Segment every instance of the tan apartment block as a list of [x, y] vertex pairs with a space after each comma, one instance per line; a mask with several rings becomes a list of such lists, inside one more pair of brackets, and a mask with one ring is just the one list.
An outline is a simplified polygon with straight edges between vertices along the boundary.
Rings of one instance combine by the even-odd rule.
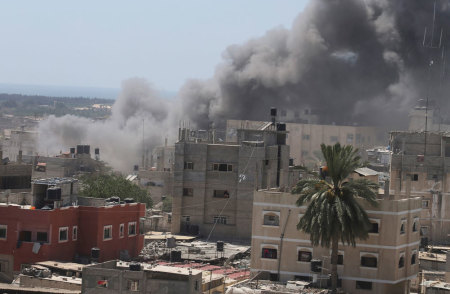
[[284, 187], [289, 179], [289, 147], [285, 143], [286, 132], [269, 128], [263, 131], [251, 130], [238, 130], [239, 143], [214, 143], [209, 141], [193, 140], [184, 135], [180, 137], [180, 141], [175, 144], [175, 155], [173, 189], [172, 218], [172, 233], [187, 233], [217, 240], [237, 241], [250, 242], [251, 234], [253, 199], [253, 193], [256, 188]]
[[[373, 225], [368, 239], [363, 241], [357, 241], [356, 247], [339, 245], [338, 276], [343, 289], [347, 293], [408, 293], [409, 281], [416, 277], [419, 269], [418, 255], [420, 239], [419, 230], [419, 218], [421, 210], [421, 197], [408, 198], [400, 195], [396, 197], [387, 194], [378, 196], [379, 206], [375, 208], [365, 206], [367, 212]], [[296, 226], [307, 206], [298, 207], [295, 202], [299, 196], [273, 190], [259, 190], [254, 193], [253, 214], [251, 268], [254, 274], [262, 271], [271, 273], [271, 279], [284, 281], [296, 279], [309, 280], [317, 277], [319, 281], [327, 277], [331, 268], [330, 261], [331, 249], [311, 246], [309, 235], [297, 230]], [[321, 260], [323, 264], [321, 272], [315, 277], [311, 269], [311, 263], [313, 259]]]
[[[450, 135], [445, 133], [431, 132], [391, 132], [390, 145], [393, 152], [392, 156], [390, 173], [391, 177], [390, 185], [390, 189], [403, 193], [409, 193], [414, 196], [419, 196], [422, 200], [422, 211], [420, 215], [422, 242], [424, 246], [430, 242], [433, 244], [450, 244], [450, 238]], [[410, 187], [410, 191], [407, 191], [407, 187]]]
[[[286, 130], [288, 133], [286, 144], [290, 146], [290, 157], [295, 165], [316, 165], [321, 159], [321, 152], [320, 145], [323, 143], [330, 145], [338, 142], [342, 144], [350, 145], [361, 150], [365, 150], [377, 146], [386, 145], [387, 141], [382, 130], [380, 128], [368, 126], [349, 126], [327, 125], [296, 123], [286, 123]], [[268, 122], [258, 121], [232, 120], [227, 120], [227, 127], [226, 138], [229, 143], [237, 140], [237, 129], [243, 128], [250, 129], [260, 129]]]

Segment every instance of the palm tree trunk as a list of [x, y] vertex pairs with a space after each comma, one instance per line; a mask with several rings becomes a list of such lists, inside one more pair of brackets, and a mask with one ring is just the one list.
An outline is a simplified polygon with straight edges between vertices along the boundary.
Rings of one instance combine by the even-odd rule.
[[332, 293], [336, 293], [337, 291], [337, 270], [338, 250], [338, 245], [339, 239], [337, 235], [332, 236], [332, 240], [331, 265], [331, 277]]

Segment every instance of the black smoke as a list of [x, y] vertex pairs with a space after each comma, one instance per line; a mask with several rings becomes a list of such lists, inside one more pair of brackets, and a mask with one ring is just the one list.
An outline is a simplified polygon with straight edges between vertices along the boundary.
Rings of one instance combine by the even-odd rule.
[[[210, 121], [222, 122], [226, 119], [239, 119], [262, 120], [268, 119], [268, 109], [272, 106], [293, 109], [312, 108], [320, 117], [321, 123], [380, 125], [400, 128], [406, 126], [408, 112], [419, 99], [429, 98], [446, 110], [449, 106], [446, 98], [449, 88], [444, 59], [450, 26], [450, 13], [448, 1], [436, 1], [436, 24], [433, 31], [434, 2], [421, 0], [312, 0], [305, 9], [294, 21], [290, 29], [274, 28], [261, 37], [250, 40], [244, 44], [229, 46], [223, 54], [223, 63], [217, 66], [214, 77], [207, 81], [188, 81], [180, 92], [185, 117], [205, 128]], [[424, 32], [426, 27], [427, 31], [424, 47]]]

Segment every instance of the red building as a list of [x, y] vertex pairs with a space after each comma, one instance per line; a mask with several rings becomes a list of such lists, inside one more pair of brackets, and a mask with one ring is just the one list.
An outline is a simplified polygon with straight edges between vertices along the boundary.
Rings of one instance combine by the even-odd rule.
[[145, 216], [145, 204], [137, 203], [128, 203], [116, 205], [96, 207], [86, 206], [76, 206], [66, 207], [50, 210], [32, 210], [29, 206], [25, 208], [17, 205], [0, 205], [0, 278], [12, 279], [14, 271], [20, 271], [21, 265], [29, 264], [41, 261], [50, 260], [71, 261], [78, 257], [90, 257], [91, 249], [95, 247], [99, 249], [98, 262], [116, 259], [122, 256], [136, 257], [143, 248], [144, 238], [140, 233], [140, 218]]

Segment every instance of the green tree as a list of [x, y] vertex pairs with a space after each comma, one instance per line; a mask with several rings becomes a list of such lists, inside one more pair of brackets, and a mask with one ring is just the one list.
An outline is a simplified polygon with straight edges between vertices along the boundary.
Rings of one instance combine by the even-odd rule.
[[172, 212], [172, 198], [171, 196], [167, 196], [165, 197], [167, 198], [163, 199], [162, 204], [162, 211], [167, 212]]
[[136, 202], [146, 203], [147, 207], [152, 207], [153, 202], [147, 191], [127, 180], [122, 176], [111, 174], [93, 174], [91, 175], [86, 175], [81, 178], [82, 183], [81, 188], [80, 195], [89, 197], [102, 198], [108, 198], [112, 196], [118, 196], [122, 201], [126, 198], [133, 198]]
[[337, 270], [338, 246], [339, 240], [344, 244], [355, 246], [356, 239], [367, 239], [370, 226], [368, 217], [358, 198], [373, 206], [377, 205], [376, 196], [378, 185], [365, 179], [359, 179], [352, 181], [347, 180], [348, 176], [360, 165], [360, 158], [352, 146], [342, 146], [338, 143], [332, 146], [320, 145], [326, 165], [320, 175], [311, 173], [312, 177], [308, 179], [301, 179], [291, 193], [300, 195], [296, 203], [298, 206], [307, 205], [306, 212], [299, 221], [297, 228], [310, 235], [311, 245], [331, 248], [331, 268], [332, 290], [336, 293], [337, 283]]

